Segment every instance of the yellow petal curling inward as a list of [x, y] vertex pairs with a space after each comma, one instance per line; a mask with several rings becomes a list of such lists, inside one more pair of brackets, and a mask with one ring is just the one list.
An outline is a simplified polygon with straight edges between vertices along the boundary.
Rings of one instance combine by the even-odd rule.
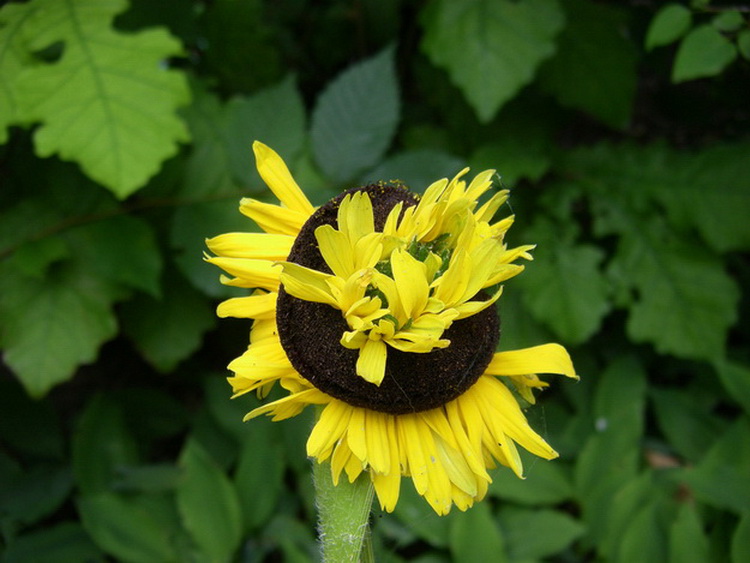
[[264, 181], [277, 197], [281, 203], [293, 210], [300, 212], [308, 216], [312, 214], [314, 210], [312, 205], [294, 180], [285, 163], [274, 150], [256, 140], [253, 145], [258, 172]]

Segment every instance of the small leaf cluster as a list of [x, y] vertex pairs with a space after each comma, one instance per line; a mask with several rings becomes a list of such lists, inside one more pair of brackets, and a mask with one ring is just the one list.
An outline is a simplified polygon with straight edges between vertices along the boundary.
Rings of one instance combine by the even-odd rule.
[[570, 350], [581, 381], [553, 381], [526, 412], [532, 424], [561, 455], [552, 463], [525, 457], [526, 479], [495, 469], [487, 499], [466, 512], [438, 518], [405, 480], [395, 513], [374, 515], [372, 541], [378, 561], [750, 561], [750, 332], [745, 320], [750, 312], [750, 147], [748, 15], [739, 2], [732, 10], [707, 1], [677, 4], [580, 0], [392, 0], [263, 2], [259, 0], [26, 0], [0, 6], [0, 557], [4, 561], [316, 561], [315, 514], [310, 464], [304, 454], [311, 413], [281, 423], [241, 418], [259, 402], [250, 396], [231, 400], [224, 366], [247, 347], [249, 320], [215, 319], [215, 304], [242, 291], [220, 285], [216, 270], [201, 260], [207, 236], [255, 228], [236, 210], [242, 196], [273, 200], [254, 168], [251, 145], [257, 139], [279, 152], [316, 206], [352, 186], [398, 180], [416, 191], [469, 165], [474, 173], [493, 167], [512, 198], [498, 213], [517, 216], [507, 244], [538, 244], [524, 273], [507, 283], [499, 303], [502, 350], [558, 341]]

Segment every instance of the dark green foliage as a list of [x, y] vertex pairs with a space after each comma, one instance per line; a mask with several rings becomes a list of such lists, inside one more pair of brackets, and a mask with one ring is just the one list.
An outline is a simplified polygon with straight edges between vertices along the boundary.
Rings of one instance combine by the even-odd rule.
[[248, 322], [213, 318], [217, 301], [243, 292], [218, 284], [218, 271], [201, 260], [207, 236], [256, 228], [236, 210], [241, 197], [271, 198], [254, 169], [251, 144], [257, 138], [279, 152], [316, 206], [355, 185], [400, 179], [417, 191], [469, 164], [474, 172], [497, 167], [500, 184], [513, 190], [503, 214], [517, 214], [509, 244], [538, 244], [525, 273], [508, 283], [500, 300], [501, 350], [558, 341], [570, 348], [581, 382], [553, 381], [527, 416], [562, 456], [549, 463], [524, 454], [527, 480], [495, 469], [487, 500], [468, 512], [438, 518], [405, 480], [395, 514], [374, 513], [373, 543], [378, 561], [746, 561], [750, 559], [750, 363], [748, 308], [750, 232], [750, 23], [741, 3], [560, 0], [402, 0], [347, 2], [216, 0], [27, 0], [0, 6], [0, 560], [5, 561], [316, 561], [312, 473], [304, 453], [312, 412], [282, 423], [240, 419], [259, 402], [248, 396], [232, 400], [223, 367], [247, 347]]

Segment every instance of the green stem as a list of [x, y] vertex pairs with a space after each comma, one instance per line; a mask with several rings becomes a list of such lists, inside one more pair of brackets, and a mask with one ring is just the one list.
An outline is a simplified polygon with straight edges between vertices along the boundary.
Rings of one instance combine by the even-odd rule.
[[344, 472], [341, 476], [338, 485], [334, 486], [331, 474], [330, 462], [319, 463], [313, 460], [313, 472], [319, 521], [319, 532], [323, 563], [328, 563], [372, 561], [372, 553], [369, 547], [363, 550], [364, 545], [369, 542], [369, 520], [374, 490], [368, 474], [364, 472], [351, 484]]

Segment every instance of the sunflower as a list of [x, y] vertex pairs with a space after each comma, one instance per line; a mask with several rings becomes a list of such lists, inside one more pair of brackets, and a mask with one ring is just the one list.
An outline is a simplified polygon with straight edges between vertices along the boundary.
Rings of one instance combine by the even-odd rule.
[[483, 171], [467, 183], [465, 169], [451, 180], [439, 179], [418, 196], [398, 183], [379, 183], [348, 190], [317, 209], [309, 202], [278, 154], [258, 141], [253, 146], [259, 174], [280, 202], [280, 206], [246, 198], [240, 202], [240, 211], [263, 229], [264, 233], [227, 233], [208, 240], [207, 261], [225, 270], [222, 283], [253, 290], [248, 296], [229, 299], [218, 306], [219, 317], [253, 318], [248, 349], [227, 366], [235, 374], [229, 378], [235, 397], [254, 391], [263, 399], [277, 383], [289, 394], [247, 413], [246, 420], [265, 414], [277, 421], [294, 417], [309, 405], [319, 405], [319, 415], [307, 442], [307, 454], [319, 463], [328, 462], [334, 484], [343, 476], [353, 483], [364, 471], [370, 478], [382, 509], [392, 512], [398, 500], [402, 477], [410, 477], [416, 489], [439, 515], [447, 514], [453, 505], [463, 511], [485, 496], [491, 479], [488, 469], [504, 464], [522, 478], [523, 469], [517, 445], [546, 460], [559, 455], [528, 425], [517, 396], [533, 404], [532, 390], [547, 386], [536, 374], [559, 374], [577, 378], [567, 352], [558, 343], [496, 353], [500, 329], [495, 303], [502, 293], [502, 283], [524, 270], [517, 260], [530, 258], [531, 245], [509, 248], [503, 239], [514, 218], [492, 221], [509, 194], [504, 189], [489, 196], [494, 170]]

